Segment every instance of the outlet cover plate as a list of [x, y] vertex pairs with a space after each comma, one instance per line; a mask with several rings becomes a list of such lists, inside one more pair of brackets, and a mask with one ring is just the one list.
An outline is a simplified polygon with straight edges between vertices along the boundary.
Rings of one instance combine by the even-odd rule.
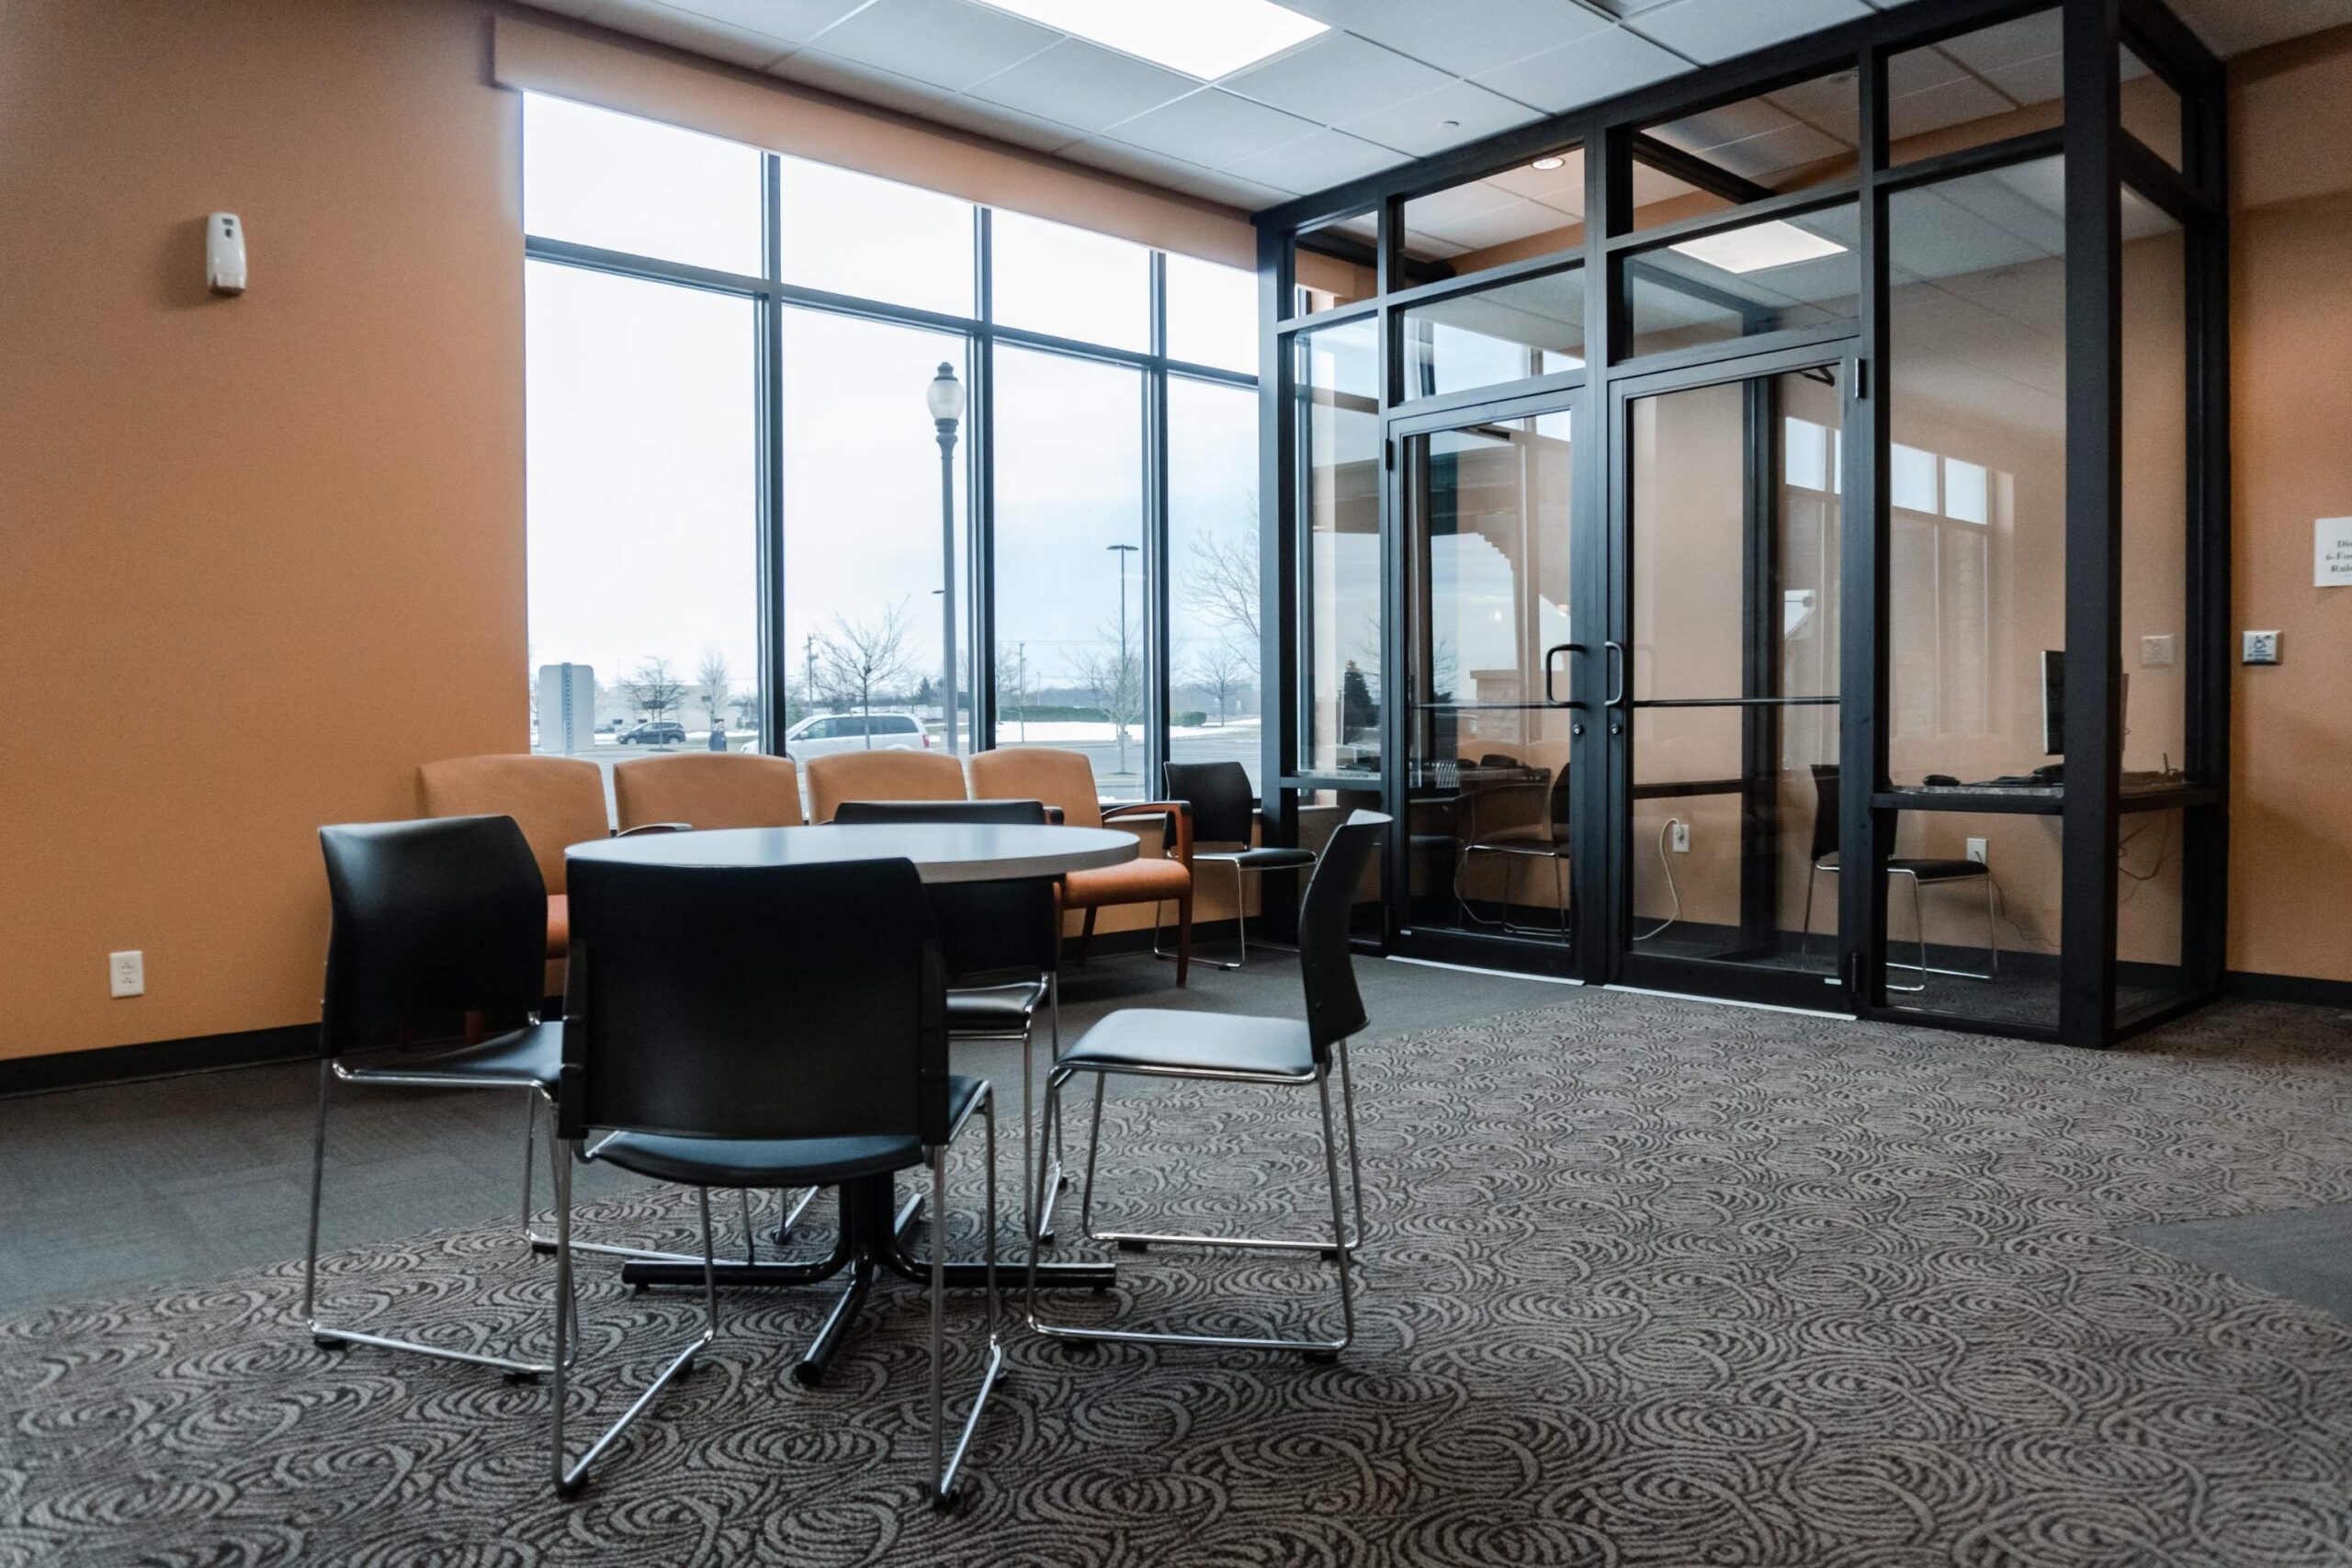
[[108, 953], [109, 996], [118, 998], [143, 996], [143, 953], [138, 949]]

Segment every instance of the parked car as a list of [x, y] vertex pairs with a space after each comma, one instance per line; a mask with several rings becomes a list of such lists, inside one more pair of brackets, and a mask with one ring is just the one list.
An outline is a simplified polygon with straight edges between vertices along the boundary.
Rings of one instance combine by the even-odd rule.
[[925, 727], [916, 716], [904, 713], [876, 713], [868, 715], [814, 715], [803, 718], [788, 729], [784, 738], [785, 753], [799, 761], [856, 750], [929, 750], [931, 743]]
[[686, 740], [686, 730], [683, 725], [673, 721], [647, 721], [618, 736], [618, 743], [626, 745], [682, 745]]

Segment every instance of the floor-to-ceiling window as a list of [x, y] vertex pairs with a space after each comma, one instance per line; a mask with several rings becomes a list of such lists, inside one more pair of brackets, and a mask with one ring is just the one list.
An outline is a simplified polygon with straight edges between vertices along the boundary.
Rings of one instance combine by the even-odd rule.
[[[1104, 795], [1152, 795], [1164, 757], [1258, 759], [1254, 274], [547, 96], [526, 96], [525, 116], [529, 363], [531, 684], [536, 749], [615, 760], [643, 749], [762, 748], [804, 756], [875, 746], [1064, 745], [1088, 754]], [[966, 406], [944, 431], [929, 400], [939, 378], [953, 377]]]

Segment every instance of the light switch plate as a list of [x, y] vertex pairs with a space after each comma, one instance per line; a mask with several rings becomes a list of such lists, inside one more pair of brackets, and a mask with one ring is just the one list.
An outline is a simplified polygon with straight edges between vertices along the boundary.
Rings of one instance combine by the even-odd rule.
[[1968, 838], [1965, 841], [1966, 858], [1969, 862], [1981, 864], [1987, 863], [1987, 840], [1983, 838]]
[[2171, 634], [2143, 636], [2140, 640], [2140, 661], [2143, 668], [2168, 667], [2176, 663], [2176, 642]]
[[2246, 665], [2278, 665], [2280, 661], [2280, 633], [2276, 630], [2247, 630], [2243, 633], [2242, 662]]

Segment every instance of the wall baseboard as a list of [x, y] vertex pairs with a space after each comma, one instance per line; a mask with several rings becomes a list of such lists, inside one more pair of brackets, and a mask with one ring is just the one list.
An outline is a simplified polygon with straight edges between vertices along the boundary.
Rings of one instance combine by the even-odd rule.
[[[0, 1061], [0, 1098], [27, 1095], [310, 1058], [318, 1048], [315, 1024], [294, 1025]], [[2233, 971], [2224, 976], [2223, 994], [2235, 998], [2352, 1010], [2352, 982]], [[1148, 948], [1151, 933], [1148, 930], [1098, 934], [1094, 951], [1103, 956], [1138, 953]], [[1231, 920], [1195, 927], [1196, 953], [1204, 936], [1213, 942], [1232, 941]]]
[[2352, 981], [2334, 980], [2235, 971], [2230, 971], [2223, 976], [2223, 994], [2236, 998], [2352, 1010]]
[[34, 1094], [315, 1057], [319, 1039], [317, 1024], [300, 1024], [0, 1061], [0, 1098]]

